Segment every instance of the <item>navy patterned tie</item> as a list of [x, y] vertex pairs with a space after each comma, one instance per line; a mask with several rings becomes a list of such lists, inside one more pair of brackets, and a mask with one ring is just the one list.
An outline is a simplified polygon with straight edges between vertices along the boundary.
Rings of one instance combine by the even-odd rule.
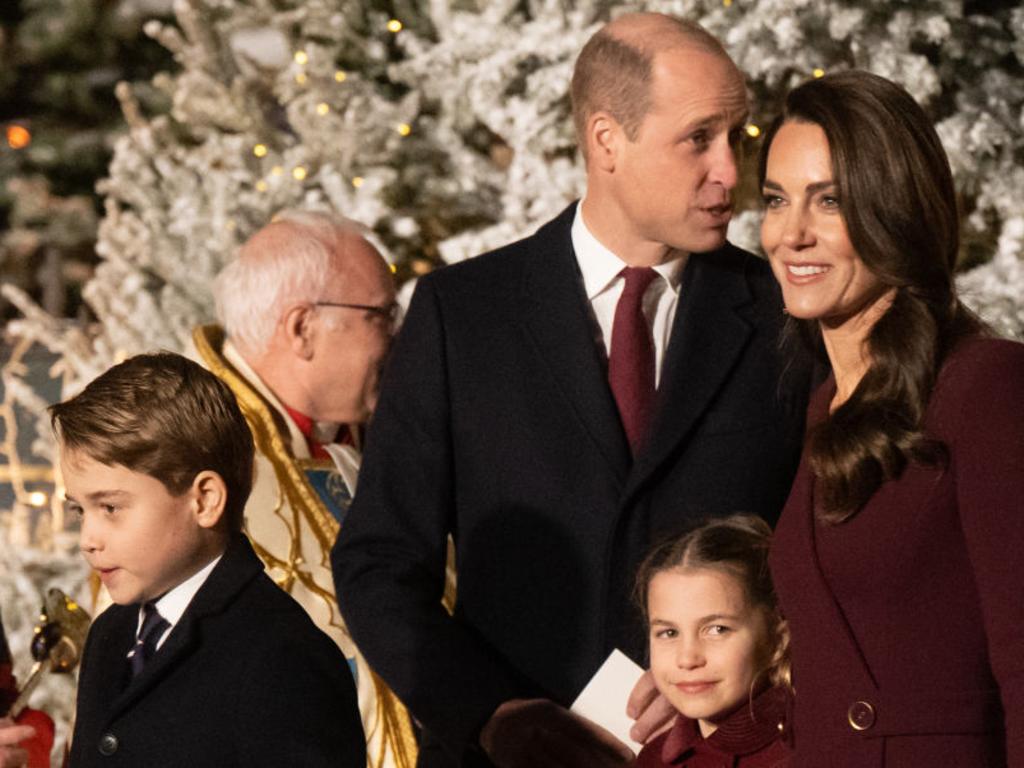
[[148, 602], [143, 605], [143, 619], [135, 645], [128, 655], [133, 679], [138, 676], [151, 656], [155, 653], [157, 644], [170, 625], [159, 613], [154, 603]]

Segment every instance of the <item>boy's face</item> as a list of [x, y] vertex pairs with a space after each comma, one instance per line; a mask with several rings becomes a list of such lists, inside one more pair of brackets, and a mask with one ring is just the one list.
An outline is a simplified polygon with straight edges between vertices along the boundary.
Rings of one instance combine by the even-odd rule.
[[193, 488], [178, 497], [172, 495], [160, 480], [122, 466], [102, 464], [81, 452], [62, 449], [60, 461], [69, 507], [79, 514], [81, 522], [80, 547], [89, 565], [96, 570], [115, 604], [129, 604], [143, 602], [160, 596], [199, 570], [208, 559], [201, 536], [203, 530], [195, 520], [196, 504]]

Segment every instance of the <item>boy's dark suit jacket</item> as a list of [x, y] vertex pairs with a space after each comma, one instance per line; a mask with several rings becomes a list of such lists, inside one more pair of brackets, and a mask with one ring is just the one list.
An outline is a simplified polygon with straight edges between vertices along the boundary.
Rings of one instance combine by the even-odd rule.
[[228, 768], [235, 766], [365, 768], [365, 745], [351, 672], [338, 647], [316, 628], [302, 608], [270, 580], [245, 536], [237, 535], [186, 611], [137, 679], [129, 683], [127, 654], [135, 639], [139, 606], [113, 606], [97, 618], [86, 641], [79, 685], [77, 713], [70, 764], [72, 768], [127, 766], [134, 768]]
[[[778, 289], [766, 262], [731, 246], [689, 259], [682, 278], [678, 308], [660, 383], [660, 403], [646, 448], [634, 463], [607, 380], [607, 358], [598, 343], [571, 241], [574, 205], [529, 238], [421, 279], [383, 379], [380, 401], [370, 427], [359, 488], [332, 554], [340, 607], [367, 659], [457, 762], [473, 748], [480, 728], [502, 701], [539, 695], [569, 705], [615, 646], [644, 663], [647, 635], [630, 596], [637, 566], [654, 541], [706, 516], [748, 511], [774, 522], [786, 498], [799, 456], [809, 377], [795, 369], [785, 378], [778, 340], [784, 317]], [[447, 533], [452, 532], [457, 555], [458, 595], [454, 619], [441, 608]]]

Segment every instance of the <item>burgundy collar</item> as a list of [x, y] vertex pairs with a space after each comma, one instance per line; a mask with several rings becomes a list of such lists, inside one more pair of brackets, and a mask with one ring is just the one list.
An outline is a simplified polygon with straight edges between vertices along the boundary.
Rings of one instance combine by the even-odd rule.
[[705, 740], [701, 735], [697, 721], [680, 717], [668, 734], [662, 748], [662, 759], [666, 764], [678, 761], [698, 750], [733, 756], [755, 753], [779, 738], [786, 716], [788, 693], [779, 686], [765, 690], [751, 701], [742, 705], [732, 714], [719, 724], [718, 728]]

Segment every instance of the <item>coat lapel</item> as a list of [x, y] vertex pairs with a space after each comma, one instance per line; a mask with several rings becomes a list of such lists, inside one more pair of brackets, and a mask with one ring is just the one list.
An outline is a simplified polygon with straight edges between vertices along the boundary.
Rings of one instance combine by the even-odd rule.
[[[792, 507], [803, 512], [807, 517], [797, 526], [800, 533], [799, 546], [803, 551], [797, 559], [803, 565], [804, 575], [801, 598], [805, 611], [818, 618], [814, 642], [821, 647], [834, 649], [837, 661], [832, 670], [833, 680], [819, 687], [838, 692], [848, 689], [858, 696], [863, 697], [875, 692], [878, 687], [852, 629], [829, 583], [819, 557], [816, 534], [818, 524], [815, 511], [815, 480], [806, 458], [801, 463], [791, 493], [791, 499], [799, 502]], [[812, 426], [827, 418], [829, 404], [835, 392], [835, 381], [830, 377], [814, 395], [808, 410], [808, 421]], [[841, 658], [847, 663], [838, 663]]]
[[[199, 626], [204, 618], [223, 611], [239, 591], [264, 568], [243, 534], [237, 534], [234, 540], [194, 597], [180, 620], [171, 631], [164, 644], [153, 656], [139, 675], [127, 685], [111, 704], [108, 717], [113, 720], [145, 696], [196, 649], [199, 639]], [[122, 668], [127, 668], [129, 662], [125, 659], [130, 643], [122, 655]], [[133, 623], [129, 637], [134, 638], [135, 625]]]
[[744, 312], [753, 299], [741, 264], [732, 259], [727, 267], [716, 263], [721, 256], [717, 253], [690, 255], [681, 283], [680, 297], [659, 386], [657, 407], [648, 442], [640, 454], [628, 481], [627, 498], [640, 488], [689, 436], [718, 393], [748, 342], [753, 329]]
[[525, 327], [583, 428], [600, 451], [617, 479], [624, 484], [630, 462], [630, 452], [606, 376], [606, 363], [597, 344], [582, 280], [572, 245], [571, 230], [575, 209], [574, 204], [535, 235], [524, 277], [522, 300], [527, 310], [524, 321]]

